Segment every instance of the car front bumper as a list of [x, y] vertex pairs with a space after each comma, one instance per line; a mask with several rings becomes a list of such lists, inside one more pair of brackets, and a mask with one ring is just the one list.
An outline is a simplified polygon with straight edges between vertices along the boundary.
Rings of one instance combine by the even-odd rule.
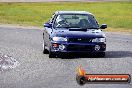
[[[51, 44], [50, 51], [53, 52], [105, 52], [106, 50], [106, 43], [102, 42], [103, 43], [66, 43], [52, 42]], [[53, 45], [56, 44], [56, 46]]]

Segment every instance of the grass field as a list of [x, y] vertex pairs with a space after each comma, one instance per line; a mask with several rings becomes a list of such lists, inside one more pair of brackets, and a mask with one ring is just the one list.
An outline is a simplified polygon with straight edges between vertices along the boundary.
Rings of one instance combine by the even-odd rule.
[[120, 28], [120, 30], [132, 30], [132, 2], [45, 2], [43, 3], [0, 3], [0, 23], [5, 24], [17, 24], [24, 25], [29, 26], [27, 25], [33, 26], [37, 26], [42, 27], [44, 22], [48, 21], [51, 16], [53, 13], [54, 12], [58, 10], [83, 10], [88, 11], [92, 13], [96, 16], [96, 18], [100, 24], [105, 23], [111, 28]]

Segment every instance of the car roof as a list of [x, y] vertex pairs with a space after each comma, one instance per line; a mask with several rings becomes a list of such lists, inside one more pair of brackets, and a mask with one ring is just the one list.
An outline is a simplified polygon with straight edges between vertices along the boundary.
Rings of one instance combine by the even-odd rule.
[[92, 13], [84, 11], [56, 11], [55, 14], [87, 14], [94, 15]]

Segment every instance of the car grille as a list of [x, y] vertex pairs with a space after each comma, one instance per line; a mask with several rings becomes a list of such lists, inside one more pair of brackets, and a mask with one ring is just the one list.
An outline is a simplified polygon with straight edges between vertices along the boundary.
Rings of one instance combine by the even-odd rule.
[[92, 38], [69, 38], [68, 42], [74, 42], [85, 43], [92, 42]]
[[95, 48], [94, 47], [93, 45], [79, 45], [71, 44], [67, 46], [67, 51], [91, 51]]

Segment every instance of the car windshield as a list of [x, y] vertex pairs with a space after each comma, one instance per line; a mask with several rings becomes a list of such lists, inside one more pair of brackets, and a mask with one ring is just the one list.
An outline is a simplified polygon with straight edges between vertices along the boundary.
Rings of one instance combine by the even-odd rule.
[[93, 16], [89, 14], [90, 15], [86, 14], [88, 15], [84, 14], [62, 14], [58, 15], [54, 23], [53, 27], [56, 28], [79, 28], [88, 29], [99, 28], [98, 24], [94, 17]]

